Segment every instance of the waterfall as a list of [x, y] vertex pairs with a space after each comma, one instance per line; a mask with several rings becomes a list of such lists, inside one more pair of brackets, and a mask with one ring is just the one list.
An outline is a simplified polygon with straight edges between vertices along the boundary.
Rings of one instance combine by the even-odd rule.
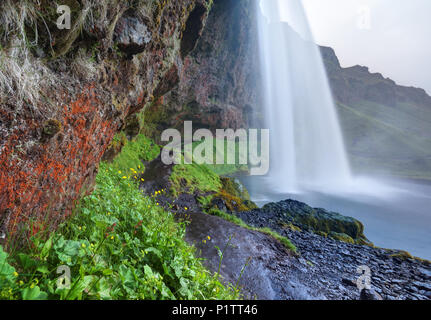
[[324, 190], [338, 188], [343, 189], [351, 184], [351, 175], [338, 118], [320, 52], [314, 41], [300, 0], [257, 0], [258, 32], [264, 101], [266, 127], [270, 129], [270, 171], [268, 175], [270, 184], [282, 192], [295, 192], [301, 190]]

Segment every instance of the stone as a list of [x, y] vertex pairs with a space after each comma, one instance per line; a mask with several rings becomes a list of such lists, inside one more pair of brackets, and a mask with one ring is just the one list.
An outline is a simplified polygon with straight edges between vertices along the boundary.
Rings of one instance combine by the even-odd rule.
[[120, 50], [130, 56], [137, 54], [144, 51], [146, 46], [152, 39], [152, 35], [147, 26], [138, 19], [139, 18], [128, 16], [120, 18], [117, 24], [114, 34], [114, 40]]
[[360, 300], [383, 300], [383, 299], [378, 293], [371, 289], [363, 289], [360, 294]]
[[344, 278], [342, 279], [342, 283], [348, 286], [355, 287], [357, 286], [356, 281], [350, 279]]

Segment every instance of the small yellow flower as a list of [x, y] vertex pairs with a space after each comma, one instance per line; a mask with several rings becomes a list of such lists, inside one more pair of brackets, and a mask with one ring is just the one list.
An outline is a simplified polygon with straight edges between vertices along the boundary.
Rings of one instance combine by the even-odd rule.
[[114, 236], [111, 236], [111, 240], [114, 240]]
[[80, 230], [82, 230], [82, 227], [80, 226], [77, 228]]
[[16, 272], [15, 272], [12, 274], [16, 277], [18, 277], [19, 274]]
[[24, 283], [21, 279], [21, 281], [19, 281], [19, 285], [21, 286], [25, 284]]
[[125, 176], [123, 176], [122, 179], [127, 179], [127, 177]]
[[122, 174], [122, 171], [118, 171], [119, 174]]
[[108, 211], [107, 215], [111, 215], [110, 211], [109, 213]]
[[86, 248], [86, 246], [83, 242], [81, 246], [83, 247], [81, 248]]
[[186, 207], [183, 208], [187, 211], [189, 209]]
[[145, 179], [141, 178], [141, 181], [144, 182], [144, 180]]
[[159, 203], [156, 203], [157, 206], [159, 206]]
[[206, 240], [201, 241], [205, 244], [206, 244]]
[[206, 237], [209, 239], [207, 240], [211, 240], [211, 237], [210, 236]]

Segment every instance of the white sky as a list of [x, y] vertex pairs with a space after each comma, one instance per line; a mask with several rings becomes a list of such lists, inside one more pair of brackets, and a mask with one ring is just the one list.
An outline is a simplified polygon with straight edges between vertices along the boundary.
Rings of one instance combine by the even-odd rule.
[[315, 39], [318, 44], [333, 47], [343, 67], [360, 64], [369, 67], [371, 72], [378, 72], [402, 85], [420, 87], [426, 90], [431, 95], [431, 0], [302, 0]]

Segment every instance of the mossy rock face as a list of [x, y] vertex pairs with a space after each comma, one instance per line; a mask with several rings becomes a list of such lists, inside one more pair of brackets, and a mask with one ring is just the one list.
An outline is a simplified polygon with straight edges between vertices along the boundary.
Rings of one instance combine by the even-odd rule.
[[344, 233], [340, 233], [332, 232], [329, 235], [329, 237], [335, 240], [336, 240], [352, 244], [356, 243], [355, 242], [353, 238]]
[[270, 203], [264, 206], [261, 210], [271, 211], [278, 214], [281, 220], [299, 227], [304, 230], [325, 235], [330, 235], [331, 233], [341, 234], [345, 234], [356, 242], [361, 241], [367, 244], [371, 244], [364, 235], [364, 227], [361, 222], [351, 217], [344, 216], [338, 213], [319, 208], [313, 208], [301, 202], [292, 200], [287, 200], [276, 203]]
[[219, 202], [220, 199], [224, 204], [228, 211], [247, 211], [258, 208], [256, 204], [250, 200], [250, 196], [247, 190], [244, 186], [238, 179], [232, 178], [222, 177], [221, 180], [222, 186], [220, 190], [214, 199]]
[[233, 196], [238, 197], [244, 200], [250, 200], [250, 196], [247, 190], [244, 186], [238, 179], [234, 178], [221, 177], [222, 187], [222, 189]]

